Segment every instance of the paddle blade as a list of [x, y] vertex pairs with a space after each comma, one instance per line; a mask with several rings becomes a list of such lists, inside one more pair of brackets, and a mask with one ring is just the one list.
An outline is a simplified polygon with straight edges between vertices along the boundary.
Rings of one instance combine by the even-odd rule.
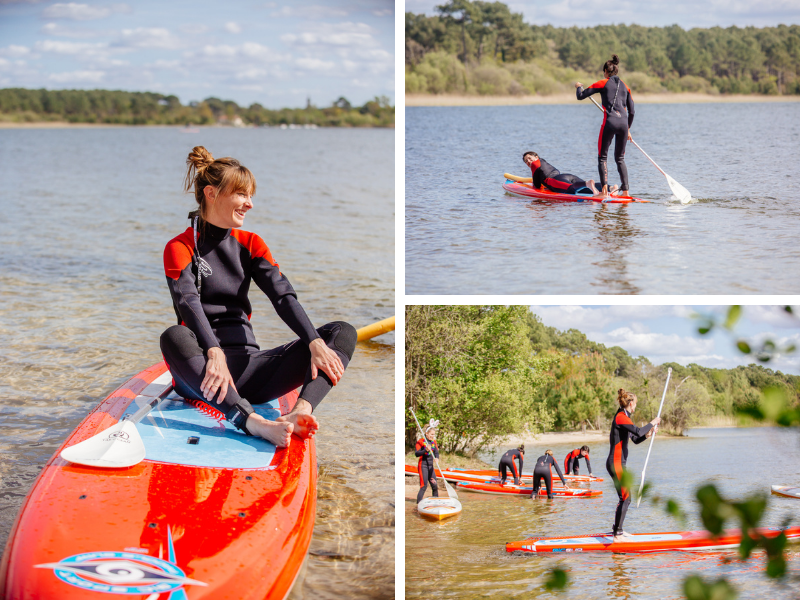
[[123, 468], [135, 465], [142, 461], [145, 457], [145, 447], [134, 423], [128, 420], [120, 422], [84, 441], [64, 449], [59, 456], [65, 460], [75, 464], [105, 468]]
[[667, 181], [672, 191], [674, 196], [683, 204], [687, 204], [692, 200], [692, 196], [688, 190], [668, 175], [666, 175]]
[[456, 492], [444, 478], [443, 476], [442, 478], [443, 480], [449, 496], [451, 498], [458, 499], [458, 496]]

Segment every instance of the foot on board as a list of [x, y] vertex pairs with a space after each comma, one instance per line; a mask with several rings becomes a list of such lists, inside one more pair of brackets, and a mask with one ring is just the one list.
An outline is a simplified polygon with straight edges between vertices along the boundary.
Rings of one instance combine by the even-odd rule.
[[283, 422], [293, 424], [293, 433], [302, 438], [314, 437], [319, 428], [319, 422], [311, 413], [312, 407], [306, 400], [299, 398], [294, 408], [288, 413], [276, 419], [276, 422]]
[[246, 422], [247, 429], [252, 435], [260, 437], [274, 444], [276, 447], [281, 448], [288, 446], [290, 441], [291, 435], [295, 427], [293, 423], [279, 420], [273, 421], [265, 419], [256, 413], [252, 413], [248, 418]]

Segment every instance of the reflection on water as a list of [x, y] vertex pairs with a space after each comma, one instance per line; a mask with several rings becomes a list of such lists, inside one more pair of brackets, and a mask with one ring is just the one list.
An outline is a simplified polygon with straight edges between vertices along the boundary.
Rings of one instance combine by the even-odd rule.
[[597, 246], [602, 253], [602, 258], [592, 264], [598, 267], [596, 281], [592, 283], [601, 293], [606, 290], [619, 294], [639, 294], [641, 290], [629, 281], [627, 250], [634, 244], [634, 239], [643, 235], [641, 229], [636, 227], [635, 222], [631, 219], [626, 206], [605, 204], [598, 210], [594, 212], [594, 219], [597, 229]]
[[[263, 236], [315, 324], [344, 319], [359, 327], [394, 313], [394, 137], [392, 131], [328, 130], [301, 131], [206, 129], [189, 137], [172, 128], [98, 128], [50, 130], [5, 130], [0, 138], [0, 160], [15, 167], [4, 171], [5, 192], [0, 199], [0, 279], [0, 507], [0, 548], [4, 545], [18, 509], [43, 464], [92, 407], [132, 375], [161, 360], [157, 338], [175, 320], [161, 265], [164, 244], [187, 226], [186, 215], [194, 200], [181, 192], [185, 158], [192, 145], [204, 144], [217, 156], [236, 156], [255, 173], [259, 188], [245, 227]], [[317, 519], [304, 579], [294, 591], [299, 597], [392, 597], [394, 593], [394, 509], [392, 456], [394, 447], [394, 333], [359, 345], [346, 376], [318, 408], [322, 429], [316, 440], [321, 475]], [[259, 291], [252, 286], [253, 326], [262, 348], [278, 346], [294, 337]], [[214, 497], [227, 483], [201, 478], [196, 489], [197, 498]]]

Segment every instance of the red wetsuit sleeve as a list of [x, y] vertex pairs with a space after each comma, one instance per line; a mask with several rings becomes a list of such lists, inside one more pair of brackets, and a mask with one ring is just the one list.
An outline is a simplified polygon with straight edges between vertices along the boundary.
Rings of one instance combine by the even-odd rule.
[[315, 339], [320, 337], [304, 310], [297, 299], [296, 294], [288, 279], [281, 273], [278, 265], [262, 238], [255, 234], [234, 229], [231, 234], [249, 251], [252, 261], [251, 277], [258, 287], [267, 295], [278, 315], [301, 340], [308, 345]]
[[593, 94], [600, 93], [605, 86], [608, 80], [604, 79], [596, 82], [592, 84], [587, 88], [580, 87], [576, 89], [576, 95], [578, 100], [582, 100], [588, 97]]
[[195, 335], [201, 348], [206, 351], [210, 348], [219, 346], [219, 342], [204, 312], [196, 285], [196, 277], [192, 270], [192, 255], [194, 248], [192, 231], [190, 227], [188, 230], [168, 243], [164, 252], [164, 265], [167, 282], [175, 309], [184, 325], [188, 327]]
[[421, 439], [416, 442], [415, 452], [415, 456], [420, 457], [426, 454], [427, 448], [424, 441]]
[[646, 434], [654, 427], [650, 423], [640, 428], [636, 426], [632, 421], [624, 412], [621, 412], [616, 415], [615, 421], [617, 426], [628, 431], [634, 444], [638, 444], [646, 439]]

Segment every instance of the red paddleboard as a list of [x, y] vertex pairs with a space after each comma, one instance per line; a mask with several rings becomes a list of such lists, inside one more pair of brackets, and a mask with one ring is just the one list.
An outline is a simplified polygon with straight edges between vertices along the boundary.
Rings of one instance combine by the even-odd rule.
[[[533, 486], [519, 486], [512, 484], [501, 485], [498, 483], [483, 483], [459, 482], [458, 487], [467, 491], [490, 494], [509, 495], [525, 495], [530, 496], [533, 491]], [[602, 490], [580, 489], [569, 489], [562, 487], [553, 487], [552, 494], [555, 497], [574, 498], [580, 497], [585, 498], [596, 497], [602, 495]], [[543, 487], [539, 489], [538, 495], [547, 497], [547, 489]]]
[[[544, 188], [534, 189], [531, 183], [524, 183], [516, 181], [507, 178], [502, 187], [508, 192], [516, 195], [562, 202], [603, 202], [603, 198], [599, 198], [587, 195], [577, 195], [556, 193]], [[611, 195], [606, 199], [606, 203], [649, 203], [650, 201], [628, 196], [615, 196]]]
[[[103, 469], [72, 464], [59, 457], [61, 450], [99, 433], [166, 390], [172, 379], [163, 362], [133, 377], [102, 402], [83, 421], [46, 464], [26, 498], [10, 534], [0, 566], [0, 599], [15, 600], [133, 597], [151, 600], [245, 600], [286, 597], [305, 559], [315, 521], [317, 468], [314, 441], [293, 437], [288, 448], [278, 450], [270, 443], [235, 430], [219, 412], [198, 402], [199, 408], [172, 393], [136, 426], [146, 447], [146, 458], [139, 464], [126, 468]], [[296, 392], [255, 408], [260, 414], [272, 419], [289, 411], [298, 398]]]
[[[522, 541], [506, 543], [507, 552], [519, 551], [532, 553], [553, 552], [565, 553], [576, 552], [626, 552], [630, 553], [641, 552], [717, 550], [737, 547], [741, 541], [741, 532], [737, 529], [724, 531], [716, 538], [706, 531], [653, 533], [647, 534], [634, 534], [623, 541], [613, 542], [613, 537], [609, 534], [596, 534], [580, 536], [549, 538], [530, 538]], [[785, 529], [775, 527], [755, 529], [757, 533], [768, 538], [776, 537], [783, 531], [788, 539], [800, 539], [800, 527], [793, 527]]]
[[[499, 472], [492, 470], [473, 470], [454, 468], [445, 468], [442, 472], [445, 478], [449, 481], [458, 482], [462, 481], [467, 482], [500, 482]], [[602, 482], [604, 478], [586, 475], [564, 475], [565, 481], [582, 483], [591, 482]], [[416, 466], [405, 464], [405, 474], [409, 476], [418, 475]], [[522, 481], [528, 480], [532, 480], [532, 473], [524, 473], [520, 476]], [[513, 475], [509, 475], [511, 481], [513, 481]], [[552, 476], [556, 477], [555, 472]]]

